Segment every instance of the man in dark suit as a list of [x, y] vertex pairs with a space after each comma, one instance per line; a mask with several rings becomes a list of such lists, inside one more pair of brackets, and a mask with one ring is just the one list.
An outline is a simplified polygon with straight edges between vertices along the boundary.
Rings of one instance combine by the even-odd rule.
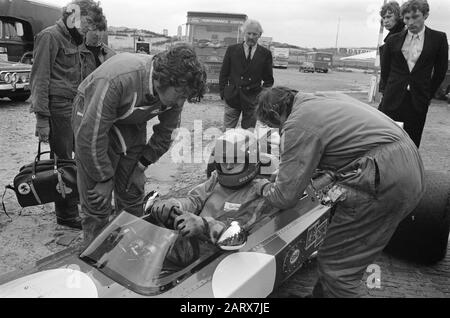
[[429, 105], [431, 100], [444, 78], [448, 67], [448, 45], [447, 38], [445, 33], [433, 30], [425, 26], [425, 22], [429, 14], [429, 6], [426, 0], [410, 0], [402, 5], [401, 12], [408, 29], [391, 36], [386, 42], [382, 58], [381, 81], [383, 85], [380, 89], [384, 94], [380, 110], [397, 122], [403, 122], [405, 130], [417, 146], [419, 147]]
[[[383, 5], [380, 11], [380, 15], [382, 19], [383, 26], [389, 31], [387, 35], [384, 40], [384, 43], [386, 43], [387, 39], [393, 35], [400, 32], [405, 30], [405, 25], [402, 18], [400, 6], [397, 1], [390, 1]], [[384, 44], [379, 47], [380, 59], [382, 63], [383, 60]], [[380, 81], [380, 87], [384, 87], [386, 85]], [[380, 66], [383, 68], [383, 65]]]
[[269, 50], [257, 44], [258, 40], [263, 32], [260, 23], [254, 20], [247, 20], [242, 27], [245, 39], [244, 43], [229, 46], [226, 52], [220, 74], [219, 83], [221, 98], [226, 101], [224, 116], [224, 123], [225, 129], [236, 127], [242, 112], [242, 121], [241, 125], [243, 129], [255, 128], [256, 122], [256, 97], [261, 91], [263, 87], [270, 87], [274, 84], [272, 65], [272, 54]]

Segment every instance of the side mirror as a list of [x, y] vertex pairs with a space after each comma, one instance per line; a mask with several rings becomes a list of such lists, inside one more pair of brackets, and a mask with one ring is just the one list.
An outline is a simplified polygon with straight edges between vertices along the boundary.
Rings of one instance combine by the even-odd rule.
[[247, 233], [240, 225], [237, 221], [233, 221], [229, 227], [224, 231], [217, 242], [217, 246], [221, 249], [225, 251], [236, 251], [244, 247], [247, 241]]
[[145, 197], [143, 201], [144, 215], [150, 214], [147, 212], [151, 207], [156, 199], [160, 196], [158, 192], [156, 191], [150, 191]]

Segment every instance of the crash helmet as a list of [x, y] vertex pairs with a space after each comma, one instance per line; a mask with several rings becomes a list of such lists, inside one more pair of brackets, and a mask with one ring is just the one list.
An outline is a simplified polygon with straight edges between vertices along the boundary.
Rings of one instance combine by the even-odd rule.
[[[259, 173], [261, 164], [259, 156], [259, 148], [258, 141], [255, 135], [250, 131], [238, 128], [228, 130], [227, 132], [216, 140], [214, 151], [214, 160], [216, 169], [218, 176], [218, 182], [224, 187], [234, 189], [238, 189], [243, 187], [252, 181]], [[229, 164], [236, 164], [236, 168], [229, 171], [222, 169], [222, 163]]]

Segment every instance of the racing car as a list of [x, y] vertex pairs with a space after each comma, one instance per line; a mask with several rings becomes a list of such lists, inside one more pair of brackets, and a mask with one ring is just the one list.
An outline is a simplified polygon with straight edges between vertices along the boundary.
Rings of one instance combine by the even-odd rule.
[[[251, 227], [243, 231], [238, 222], [231, 221], [230, 226], [222, 235], [216, 244], [199, 240], [194, 242], [197, 250], [196, 257], [188, 263], [179, 262], [183, 249], [175, 248], [180, 237], [178, 232], [154, 224], [150, 214], [139, 218], [124, 211], [108, 224], [98, 237], [84, 249], [70, 248], [39, 261], [27, 270], [7, 274], [0, 278], [0, 297], [162, 297], [241, 298], [266, 297], [298, 270], [310, 259], [316, 255], [325, 237], [327, 228], [332, 218], [333, 205], [320, 187], [309, 188], [294, 208], [266, 215]], [[450, 180], [446, 174], [426, 172], [427, 191], [419, 206], [400, 225], [386, 250], [394, 255], [428, 263], [434, 263], [444, 258], [446, 254], [450, 224], [449, 200]], [[150, 193], [143, 203], [147, 207], [156, 197], [156, 193]]]
[[[139, 218], [124, 211], [115, 218], [88, 247], [80, 252], [77, 248], [70, 248], [37, 262], [33, 267], [27, 270], [6, 275], [0, 279], [0, 297], [200, 297], [205, 298], [220, 297], [266, 297], [297, 270], [316, 253], [325, 236], [331, 213], [331, 206], [323, 204], [313, 195], [305, 194], [295, 208], [266, 216], [251, 228], [243, 232], [237, 222], [233, 222], [216, 244], [198, 240], [198, 257], [191, 263], [180, 266], [173, 255], [178, 236], [178, 232], [152, 224], [150, 214]], [[156, 196], [152, 195], [145, 202], [146, 206]]]

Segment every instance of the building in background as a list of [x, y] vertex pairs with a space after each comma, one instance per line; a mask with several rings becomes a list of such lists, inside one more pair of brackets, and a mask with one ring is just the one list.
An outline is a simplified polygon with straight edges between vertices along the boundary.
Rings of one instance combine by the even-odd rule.
[[274, 47], [273, 45], [270, 49], [272, 53], [273, 63], [273, 67], [276, 68], [282, 68], [287, 69], [289, 62], [290, 48]]
[[219, 77], [221, 67], [226, 50], [229, 45], [235, 44], [243, 41], [243, 36], [241, 28], [247, 18], [246, 14], [208, 12], [198, 12], [188, 11], [187, 16], [186, 30], [187, 38], [187, 42], [193, 45], [197, 55], [204, 64], [207, 71], [207, 80], [210, 88], [213, 92], [218, 89]]
[[268, 49], [270, 49], [270, 47], [272, 43], [273, 38], [271, 37], [265, 37], [261, 36], [258, 41], [258, 45], [260, 45]]

